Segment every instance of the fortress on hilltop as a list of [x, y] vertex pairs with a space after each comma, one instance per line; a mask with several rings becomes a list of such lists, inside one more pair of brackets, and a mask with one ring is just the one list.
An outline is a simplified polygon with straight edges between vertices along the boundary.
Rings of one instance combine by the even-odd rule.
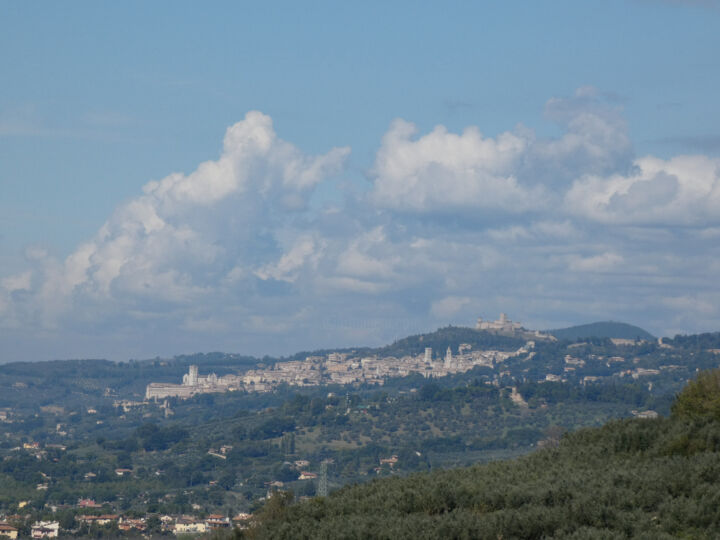
[[480, 317], [477, 319], [476, 330], [484, 330], [502, 332], [512, 332], [519, 331], [523, 329], [522, 325], [518, 322], [511, 321], [505, 313], [501, 313], [499, 319], [495, 321], [485, 321]]
[[478, 330], [491, 332], [499, 334], [510, 335], [527, 339], [541, 339], [555, 341], [554, 337], [538, 330], [528, 330], [523, 327], [521, 323], [510, 320], [505, 313], [501, 313], [499, 318], [495, 321], [486, 321], [479, 317], [474, 328]]

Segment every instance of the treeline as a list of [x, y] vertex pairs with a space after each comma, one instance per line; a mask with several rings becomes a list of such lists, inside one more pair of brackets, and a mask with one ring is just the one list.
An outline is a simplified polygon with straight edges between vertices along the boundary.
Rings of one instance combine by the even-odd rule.
[[356, 356], [367, 356], [376, 355], [384, 357], [391, 356], [398, 357], [419, 355], [424, 353], [426, 347], [431, 347], [435, 356], [444, 355], [447, 347], [451, 347], [453, 354], [457, 352], [458, 345], [465, 343], [471, 345], [474, 350], [497, 350], [508, 351], [515, 350], [523, 346], [525, 342], [523, 338], [503, 335], [485, 331], [478, 331], [473, 328], [448, 326], [429, 333], [413, 335], [398, 340], [388, 345], [376, 348], [364, 347], [333, 349], [326, 349], [311, 351], [302, 351], [281, 360], [303, 360], [308, 356], [324, 356], [333, 352], [350, 353]]
[[693, 335], [677, 335], [671, 339], [664, 339], [663, 342], [673, 346], [688, 349], [720, 349], [720, 332], [715, 332], [713, 333], [705, 333]]
[[673, 397], [669, 395], [655, 395], [647, 392], [647, 385], [641, 382], [635, 382], [622, 384], [612, 381], [608, 383], [592, 384], [582, 386], [560, 382], [524, 382], [517, 385], [518, 392], [526, 399], [531, 406], [535, 406], [541, 403], [606, 402], [610, 403], [614, 402], [623, 403], [640, 408], [659, 409], [668, 410]]
[[126, 439], [114, 440], [107, 440], [104, 438], [98, 438], [97, 443], [103, 448], [107, 450], [122, 450], [128, 452], [132, 452], [140, 450], [150, 451], [165, 450], [178, 443], [188, 438], [189, 434], [188, 430], [177, 425], [165, 427], [161, 427], [151, 422], [147, 422], [135, 430], [132, 436]]
[[447, 347], [451, 347], [453, 353], [457, 353], [457, 346], [463, 343], [470, 344], [474, 350], [516, 350], [524, 345], [525, 340], [521, 338], [501, 335], [485, 331], [478, 331], [472, 328], [448, 326], [431, 333], [410, 336], [399, 340], [390, 345], [373, 350], [377, 354], [383, 356], [394, 356], [399, 357], [407, 355], [418, 355], [424, 353], [425, 347], [431, 347], [435, 356], [444, 355]]

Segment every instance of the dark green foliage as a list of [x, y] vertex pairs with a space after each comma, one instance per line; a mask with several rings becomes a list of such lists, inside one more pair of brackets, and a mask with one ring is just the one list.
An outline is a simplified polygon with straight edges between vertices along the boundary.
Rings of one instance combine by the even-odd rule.
[[[325, 498], [292, 505], [289, 496], [268, 503], [268, 509], [261, 512], [255, 527], [244, 533], [247, 538], [532, 538], [716, 538], [720, 533], [720, 417], [717, 410], [720, 397], [720, 370], [705, 372], [687, 386], [673, 406], [673, 418], [615, 420], [599, 428], [587, 428], [564, 436], [558, 448], [549, 448], [517, 460], [375, 481], [342, 489]], [[459, 440], [437, 438], [434, 444], [459, 444]]]
[[152, 423], [146, 423], [137, 429], [135, 435], [140, 441], [140, 446], [147, 451], [160, 450], [164, 450], [188, 437], [188, 430], [176, 426], [172, 426], [165, 428], [161, 428]]
[[689, 349], [720, 349], [720, 332], [715, 332], [713, 333], [705, 333], [693, 335], [677, 335], [672, 339], [663, 339], [664, 342], [673, 346]]
[[484, 331], [480, 331], [470, 328], [448, 326], [431, 333], [416, 335], [399, 340], [388, 346], [372, 351], [381, 356], [391, 356], [418, 355], [424, 352], [426, 347], [431, 347], [435, 354], [443, 354], [448, 346], [455, 350], [460, 343], [468, 343], [475, 349], [513, 350], [522, 346], [525, 342], [523, 338], [506, 336]]
[[295, 422], [292, 418], [286, 417], [275, 417], [267, 420], [251, 431], [249, 434], [249, 439], [267, 439], [281, 436], [286, 432], [292, 432], [295, 428]]
[[464, 343], [470, 344], [475, 349], [515, 350], [523, 345], [525, 340], [519, 337], [507, 336], [485, 331], [479, 331], [472, 328], [448, 326], [432, 332], [410, 336], [396, 341], [389, 345], [377, 348], [364, 347], [349, 349], [337, 349], [299, 352], [289, 358], [295, 360], [301, 360], [310, 355], [325, 355], [332, 352], [352, 352], [358, 355], [372, 355], [401, 357], [407, 355], [417, 355], [423, 353], [426, 347], [431, 347], [435, 354], [443, 354], [447, 347], [456, 349], [459, 344]]
[[270, 454], [277, 448], [270, 443], [262, 441], [248, 441], [244, 443], [236, 445], [235, 447], [229, 455], [228, 461], [232, 463], [241, 463], [243, 458], [262, 457]]
[[[601, 428], [586, 429], [565, 437], [559, 448], [540, 451], [518, 460], [376, 481], [339, 490], [327, 498], [291, 505], [286, 497], [261, 514], [259, 524], [245, 535], [251, 538], [628, 538], [716, 537], [720, 532], [720, 443], [720, 421], [700, 424], [677, 419], [615, 421]], [[678, 447], [676, 440], [684, 440], [687, 444]]]
[[720, 420], [720, 370], [716, 369], [703, 372], [694, 380], [689, 383], [683, 391], [679, 394], [672, 407], [672, 414], [676, 416], [688, 418], [711, 418], [716, 420]]
[[655, 340], [654, 336], [645, 330], [639, 327], [625, 323], [609, 321], [604, 321], [570, 327], [568, 328], [551, 330], [545, 331], [559, 339], [568, 340], [575, 340], [589, 338], [617, 338], [622, 339]]

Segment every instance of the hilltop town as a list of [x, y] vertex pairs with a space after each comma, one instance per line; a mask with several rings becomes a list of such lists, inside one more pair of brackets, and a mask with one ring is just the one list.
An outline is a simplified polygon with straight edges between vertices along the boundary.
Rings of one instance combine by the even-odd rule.
[[472, 345], [465, 343], [459, 344], [454, 352], [450, 346], [439, 355], [428, 346], [421, 355], [390, 356], [359, 356], [348, 353], [334, 352], [324, 356], [308, 356], [304, 360], [279, 362], [271, 367], [263, 369], [251, 369], [241, 374], [231, 374], [219, 377], [213, 373], [200, 377], [197, 365], [191, 365], [181, 384], [153, 382], [147, 385], [145, 399], [150, 400], [172, 397], [187, 398], [203, 393], [238, 391], [267, 392], [284, 383], [294, 386], [316, 386], [324, 384], [369, 384], [382, 385], [387, 377], [404, 377], [412, 373], [418, 373], [429, 379], [466, 372], [478, 366], [493, 368], [513, 356], [529, 353], [535, 346], [535, 339], [554, 340], [552, 336], [538, 331], [532, 332], [525, 330], [520, 323], [512, 321], [503, 312], [497, 321], [485, 321], [481, 318], [477, 320], [476, 330], [531, 339], [526, 341], [524, 346], [513, 352], [494, 350], [473, 350]]

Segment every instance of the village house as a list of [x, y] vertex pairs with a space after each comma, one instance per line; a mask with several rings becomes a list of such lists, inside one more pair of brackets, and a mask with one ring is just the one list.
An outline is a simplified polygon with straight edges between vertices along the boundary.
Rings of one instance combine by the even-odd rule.
[[53, 521], [40, 521], [32, 525], [31, 530], [31, 538], [37, 539], [40, 538], [57, 538], [59, 533], [59, 522]]
[[208, 528], [205, 522], [197, 520], [192, 517], [184, 516], [176, 520], [173, 531], [175, 535], [190, 533], [204, 533], [208, 531]]
[[18, 535], [18, 530], [10, 525], [4, 522], [0, 522], [0, 536], [8, 537], [12, 540], [17, 539]]
[[118, 529], [125, 532], [132, 530], [145, 531], [147, 526], [144, 519], [140, 519], [120, 518], [118, 522]]
[[174, 529], [174, 519], [172, 516], [166, 515], [161, 515], [160, 518], [161, 526], [163, 531], [170, 531]]
[[79, 499], [77, 505], [78, 508], [101, 508], [102, 506], [101, 504], [97, 503], [92, 499]]
[[118, 521], [119, 517], [118, 515], [81, 515], [76, 518], [78, 522], [84, 523], [89, 525], [96, 524], [102, 526]]
[[237, 524], [235, 525], [242, 524], [247, 524], [252, 518], [252, 514], [244, 513], [241, 512], [232, 518], [233, 523]]
[[218, 514], [210, 514], [205, 520], [206, 525], [211, 529], [230, 528], [230, 520], [228, 517]]

